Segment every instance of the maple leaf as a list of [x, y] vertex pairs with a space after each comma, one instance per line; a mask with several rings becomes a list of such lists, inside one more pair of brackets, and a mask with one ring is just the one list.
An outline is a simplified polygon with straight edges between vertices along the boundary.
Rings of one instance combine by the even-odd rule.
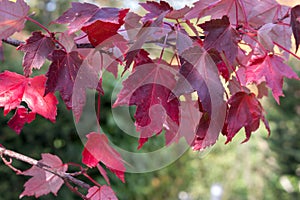
[[300, 17], [300, 5], [298, 5], [294, 7], [291, 10], [291, 19], [290, 24], [292, 28], [293, 33], [296, 43], [296, 53], [298, 49], [300, 44], [300, 19], [299, 21]]
[[195, 145], [194, 141], [196, 134], [198, 125], [202, 114], [201, 113], [199, 109], [199, 105], [198, 101], [193, 100], [191, 96], [187, 95], [184, 95], [185, 99], [183, 99], [185, 100], [180, 102], [180, 122], [179, 126], [171, 120], [166, 119], [165, 127], [166, 131], [165, 135], [166, 141], [166, 145], [179, 141], [179, 139], [183, 137], [190, 146], [194, 146]]
[[104, 185], [100, 187], [96, 186], [91, 187], [88, 191], [88, 194], [86, 196], [88, 199], [93, 200], [118, 200], [118, 199], [115, 194], [113, 190], [109, 186], [105, 185]]
[[16, 49], [26, 52], [24, 57], [23, 59], [24, 75], [28, 77], [32, 73], [32, 69], [40, 69], [44, 63], [47, 57], [55, 48], [55, 44], [50, 37], [48, 37], [43, 34], [39, 31], [37, 32], [33, 32], [31, 37], [27, 39], [25, 44], [22, 44]]
[[73, 33], [81, 29], [85, 24], [99, 9], [99, 7], [93, 4], [87, 3], [71, 2], [72, 7], [62, 14], [59, 18], [52, 22], [52, 23], [65, 24], [69, 24], [68, 29], [69, 33]]
[[141, 50], [144, 43], [151, 38], [151, 36], [159, 30], [159, 31], [161, 30], [156, 28], [160, 26], [161, 28], [163, 19], [166, 14], [165, 12], [164, 12], [152, 22], [153, 21], [147, 21], [139, 31], [135, 37], [136, 37], [136, 41], [132, 45], [127, 51], [124, 59], [126, 62], [123, 73], [129, 68], [135, 57], [139, 52]]
[[86, 100], [86, 90], [89, 89], [94, 89], [98, 91], [100, 95], [103, 95], [104, 93], [102, 86], [102, 78], [99, 78], [101, 71], [100, 67], [101, 67], [100, 63], [104, 61], [101, 58], [99, 51], [95, 51], [95, 52], [89, 54], [84, 60], [76, 76], [77, 78], [75, 82], [74, 81], [74, 86], [73, 91], [75, 91], [72, 95], [72, 110], [75, 117], [76, 122], [78, 122], [82, 113], [82, 110], [85, 104]]
[[33, 113], [37, 113], [50, 120], [55, 121], [57, 110], [56, 106], [58, 102], [54, 94], [50, 93], [45, 96], [44, 97], [46, 77], [43, 75], [37, 76], [33, 78], [27, 78], [23, 76], [13, 72], [6, 71], [0, 74], [0, 107], [4, 107], [4, 116], [8, 113], [13, 109], [17, 108], [21, 103], [22, 101], [26, 102], [29, 107]]
[[[162, 64], [154, 63], [147, 63], [149, 64], [140, 65], [136, 67], [134, 71], [123, 83], [123, 87], [118, 96], [116, 101], [113, 106], [114, 107], [122, 105], [136, 105], [137, 107], [135, 115], [134, 115], [138, 132], [141, 128], [148, 126], [151, 122], [150, 111], [152, 106], [159, 104], [165, 111], [168, 116], [175, 122], [179, 125], [179, 103], [176, 97], [170, 101], [168, 101], [171, 91], [174, 87], [176, 83], [174, 72], [172, 68], [168, 66]], [[153, 123], [153, 126], [146, 132], [153, 132], [145, 135], [148, 135], [154, 133], [158, 134], [162, 130], [162, 126], [159, 130], [158, 126], [152, 127], [157, 123]], [[155, 117], [161, 118], [156, 115]]]
[[255, 57], [251, 59], [246, 68], [246, 79], [247, 83], [254, 83], [259, 84], [265, 81], [267, 86], [272, 89], [272, 93], [274, 97], [278, 104], [279, 104], [279, 96], [284, 96], [283, 91], [282, 93], [283, 79], [284, 77], [292, 79], [299, 79], [299, 78], [295, 72], [287, 65], [283, 62], [283, 58], [279, 57], [280, 56], [273, 55], [269, 54], [271, 55], [266, 55], [262, 57]]
[[82, 153], [82, 162], [88, 166], [89, 167], [96, 167], [100, 161], [101, 162], [108, 167], [122, 182], [126, 182], [125, 181], [124, 173], [126, 169], [125, 170], [124, 162], [121, 157], [120, 154], [109, 145], [109, 141], [105, 134], [101, 134], [94, 132], [92, 132], [87, 135], [88, 140], [86, 144]]
[[138, 3], [146, 10], [150, 12], [148, 13], [143, 17], [146, 21], [154, 18], [157, 17], [163, 13], [167, 11], [169, 12], [173, 10], [173, 9], [168, 3], [164, 1], [160, 1], [159, 3], [154, 1], [146, 1], [146, 3]]
[[[224, 89], [220, 81], [218, 73], [217, 68], [207, 52], [197, 46], [195, 46], [185, 50], [180, 55], [180, 61], [181, 65], [179, 73], [179, 79], [177, 83], [176, 87], [173, 92], [175, 96], [179, 96], [183, 94], [189, 94], [197, 90], [198, 97], [202, 106], [201, 111], [204, 113], [201, 118], [198, 127], [197, 134], [195, 139], [198, 140], [198, 146], [200, 150], [206, 147], [215, 143], [218, 137], [220, 131], [223, 125], [224, 120], [225, 116], [225, 103], [223, 99]], [[215, 110], [218, 110], [218, 116], [215, 115]]]
[[267, 121], [263, 113], [263, 109], [260, 103], [256, 98], [254, 93], [237, 92], [227, 101], [230, 106], [227, 116], [224, 128], [222, 132], [227, 138], [226, 143], [230, 142], [239, 130], [243, 127], [245, 128], [246, 138], [243, 142], [248, 141], [250, 137], [252, 132], [258, 129], [261, 119], [264, 123], [266, 128], [270, 135], [270, 129]]
[[160, 3], [153, 1], [146, 1], [146, 3], [140, 3], [140, 5], [146, 10], [150, 12], [143, 17], [145, 20], [149, 20], [154, 18], [157, 17], [163, 13], [167, 13], [165, 17], [171, 19], [179, 19], [184, 17], [186, 13], [190, 12], [190, 8], [186, 6], [185, 7], [175, 11], [173, 7], [168, 4], [170, 3], [163, 1], [158, 2]]
[[79, 52], [74, 51], [70, 52], [66, 52], [62, 50], [54, 50], [50, 56], [52, 62], [46, 75], [48, 77], [46, 85], [45, 95], [51, 92], [59, 91], [65, 103], [68, 108], [72, 108], [72, 97], [74, 82], [76, 78], [79, 69], [83, 61], [78, 53]]
[[100, 8], [95, 14], [86, 24], [87, 25], [83, 26], [81, 30], [88, 34], [89, 41], [90, 41], [92, 45], [96, 46], [100, 44], [107, 39], [117, 34], [118, 29], [124, 24], [124, 19], [129, 10], [130, 9], [126, 9], [120, 10], [116, 8]]
[[[280, 45], [287, 49], [291, 49], [291, 38], [292, 32], [290, 28], [290, 27], [284, 25], [278, 24], [268, 23], [264, 25], [257, 31], [258, 40], [264, 47], [264, 48], [270, 52], [273, 52], [274, 45], [274, 41], [275, 42]], [[288, 52], [284, 51], [285, 57], [288, 58], [289, 54]]]
[[18, 0], [14, 2], [7, 0], [1, 0], [0, 3], [0, 40], [5, 39], [12, 35], [16, 32], [21, 31], [24, 27], [28, 11], [29, 11], [29, 6], [23, 1], [25, 0]]
[[285, 15], [288, 14], [290, 8], [287, 6], [280, 5], [276, 0], [270, 0], [258, 1], [249, 0], [247, 1], [252, 1], [252, 7], [249, 7], [249, 11], [247, 15], [247, 18], [248, 22], [252, 27], [257, 28], [263, 26], [264, 24], [277, 22], [276, 21], [276, 20], [284, 18]]
[[14, 115], [8, 122], [8, 126], [12, 129], [18, 134], [20, 133], [22, 129], [26, 122], [27, 123], [31, 123], [35, 118], [36, 114], [33, 112], [28, 111], [28, 109], [22, 106], [19, 106], [16, 110]]
[[241, 22], [239, 23], [246, 22], [247, 22], [247, 17], [252, 8], [259, 2], [256, 0], [245, 0], [241, 1], [237, 0], [207, 0], [205, 1], [198, 1], [194, 3], [194, 6], [191, 10], [191, 11], [187, 13], [185, 17], [186, 19], [199, 18], [210, 15], [212, 19], [220, 18], [225, 15], [227, 15], [231, 22], [234, 23]]
[[232, 65], [238, 53], [238, 47], [237, 43], [239, 38], [236, 30], [232, 28], [230, 24], [229, 19], [227, 16], [223, 16], [222, 19], [215, 19], [211, 20], [199, 25], [205, 32], [204, 31], [205, 36], [204, 43], [204, 48], [208, 50], [211, 49], [215, 49], [221, 53], [223, 52]]
[[[57, 195], [57, 193], [60, 188], [63, 184], [64, 182], [62, 178], [36, 166], [34, 166], [27, 170], [23, 172], [22, 171], [22, 175], [30, 176], [34, 176], [28, 180], [24, 185], [25, 189], [20, 196], [20, 198], [24, 197], [25, 196], [33, 196], [33, 195], [37, 198], [43, 195], [45, 195], [51, 192], [55, 195]], [[42, 154], [42, 158], [43, 159], [38, 162], [42, 164], [49, 167], [54, 170], [58, 172], [66, 172], [68, 168], [68, 165], [62, 163], [62, 162], [59, 157], [56, 156], [51, 154]]]

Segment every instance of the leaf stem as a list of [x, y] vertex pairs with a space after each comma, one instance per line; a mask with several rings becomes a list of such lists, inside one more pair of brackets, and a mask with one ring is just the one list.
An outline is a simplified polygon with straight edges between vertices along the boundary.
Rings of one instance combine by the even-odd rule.
[[299, 60], [300, 60], [300, 57], [298, 56], [294, 53], [284, 47], [276, 42], [273, 42], [273, 44], [274, 44], [285, 51], [289, 53], [295, 57]]
[[48, 33], [51, 38], [52, 34], [51, 31], [48, 31], [50, 30], [43, 25], [37, 21], [33, 19], [28, 16], [24, 17], [29, 21], [30, 21], [37, 25]]

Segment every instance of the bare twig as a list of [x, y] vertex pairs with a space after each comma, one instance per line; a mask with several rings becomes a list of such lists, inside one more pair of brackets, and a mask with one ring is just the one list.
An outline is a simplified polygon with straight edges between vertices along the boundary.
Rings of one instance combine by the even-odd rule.
[[10, 158], [14, 158], [18, 160], [22, 161], [29, 164], [33, 166], [39, 167], [39, 168], [49, 172], [53, 174], [58, 176], [64, 180], [72, 183], [82, 188], [89, 189], [91, 186], [88, 184], [76, 178], [75, 178], [68, 173], [60, 171], [55, 170], [48, 166], [44, 164], [43, 163], [29, 157], [19, 153], [3, 148], [5, 147], [0, 147], [0, 155], [1, 157], [6, 156]]

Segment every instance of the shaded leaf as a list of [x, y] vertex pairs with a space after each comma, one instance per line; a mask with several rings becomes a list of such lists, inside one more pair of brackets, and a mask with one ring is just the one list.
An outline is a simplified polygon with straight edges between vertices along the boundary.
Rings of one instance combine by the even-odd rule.
[[24, 75], [27, 76], [31, 75], [32, 71], [32, 69], [40, 69], [44, 63], [47, 57], [55, 48], [55, 44], [50, 37], [48, 37], [43, 34], [39, 31], [37, 32], [33, 32], [31, 37], [27, 39], [25, 44], [21, 44], [17, 49], [25, 52], [25, 55], [23, 59]]
[[12, 35], [16, 32], [21, 31], [24, 27], [28, 11], [29, 11], [29, 6], [23, 1], [25, 0], [18, 0], [14, 2], [7, 0], [1, 0], [0, 3], [0, 40], [5, 39]]
[[[20, 197], [21, 198], [25, 196], [34, 196], [37, 198], [43, 195], [45, 195], [51, 192], [55, 195], [57, 195], [57, 193], [64, 182], [62, 178], [36, 166], [34, 166], [30, 168], [30, 169], [23, 172], [22, 175], [30, 176], [34, 176], [28, 180], [24, 185], [25, 188]], [[42, 164], [45, 165], [58, 172], [66, 172], [68, 168], [68, 165], [62, 163], [62, 162], [57, 156], [50, 154], [42, 154], [42, 160], [38, 161]]]
[[221, 53], [223, 52], [232, 65], [238, 53], [238, 47], [237, 43], [239, 38], [236, 30], [232, 28], [230, 24], [229, 19], [227, 16], [223, 16], [222, 19], [215, 19], [211, 20], [199, 25], [205, 32], [204, 47], [206, 50], [215, 49], [219, 52]]
[[[197, 90], [198, 97], [201, 105], [200, 110], [204, 113], [200, 120], [195, 140], [198, 140], [197, 145], [198, 149], [202, 149], [206, 147], [215, 143], [219, 135], [220, 130], [222, 129], [225, 116], [225, 103], [223, 99], [224, 89], [220, 81], [218, 73], [217, 68], [207, 52], [197, 46], [186, 49], [180, 56], [180, 60], [181, 66], [179, 71], [180, 75], [176, 87], [173, 92], [177, 96], [184, 94], [189, 94]], [[215, 112], [218, 112], [217, 116]]]
[[298, 49], [300, 44], [300, 5], [298, 5], [294, 7], [291, 10], [291, 19], [290, 24], [292, 28], [293, 33], [296, 43], [296, 53]]
[[77, 51], [73, 51], [68, 53], [62, 50], [54, 50], [52, 54], [51, 53], [51, 58], [52, 62], [46, 75], [48, 78], [46, 84], [46, 88], [45, 95], [51, 92], [59, 91], [61, 96], [65, 103], [68, 108], [72, 108], [72, 98], [74, 82], [76, 78], [79, 69], [83, 61]]

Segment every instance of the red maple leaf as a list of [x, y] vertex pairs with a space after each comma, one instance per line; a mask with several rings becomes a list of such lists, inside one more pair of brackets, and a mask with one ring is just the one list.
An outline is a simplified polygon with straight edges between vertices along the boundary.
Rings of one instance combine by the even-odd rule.
[[247, 83], [254, 83], [259, 84], [265, 81], [267, 86], [272, 89], [272, 93], [278, 104], [279, 102], [279, 96], [284, 96], [283, 91], [282, 93], [283, 79], [284, 77], [288, 78], [299, 79], [299, 78], [295, 72], [287, 65], [283, 62], [283, 58], [280, 57], [272, 54], [261, 57], [256, 57], [252, 58], [249, 63], [246, 67], [246, 79]]
[[[187, 49], [182, 53], [180, 55], [180, 61], [181, 65], [179, 73], [179, 79], [173, 93], [177, 96], [184, 94], [189, 94], [197, 90], [198, 97], [201, 105], [200, 109], [203, 113], [203, 114], [200, 120], [196, 136], [196, 140], [198, 140], [198, 149], [202, 149], [206, 147], [215, 143], [219, 135], [220, 130], [223, 125], [225, 114], [225, 103], [223, 99], [224, 89], [220, 81], [218, 73], [217, 68], [207, 52], [199, 47], [195, 46]], [[212, 109], [217, 110], [218, 114], [217, 116]]]
[[35, 119], [36, 113], [28, 111], [28, 109], [23, 106], [19, 106], [16, 110], [14, 115], [8, 122], [8, 126], [12, 129], [18, 134], [20, 133], [22, 129], [25, 124], [26, 123], [30, 123]]
[[258, 129], [261, 120], [263, 121], [270, 135], [270, 129], [267, 121], [263, 113], [263, 109], [260, 103], [255, 96], [255, 94], [251, 93], [242, 92], [238, 92], [232, 96], [228, 101], [228, 103], [230, 106], [227, 116], [224, 128], [222, 133], [228, 137], [226, 143], [230, 142], [239, 130], [243, 127], [245, 128], [246, 138], [243, 142], [248, 141], [250, 137], [252, 132]]
[[48, 78], [46, 84], [46, 88], [45, 95], [51, 92], [59, 91], [65, 103], [68, 108], [72, 108], [72, 100], [73, 88], [76, 77], [79, 69], [83, 61], [77, 51], [73, 51], [68, 53], [62, 50], [54, 50], [51, 55], [52, 62], [46, 75]]
[[81, 29], [85, 24], [99, 9], [99, 7], [93, 4], [87, 3], [71, 2], [72, 8], [69, 9], [62, 14], [59, 18], [54, 21], [53, 22], [53, 23], [64, 24], [69, 24], [68, 29], [69, 33], [73, 33]]
[[77, 75], [79, 78], [74, 82], [74, 86], [72, 96], [72, 110], [75, 117], [76, 122], [78, 122], [80, 118], [82, 111], [86, 101], [86, 90], [89, 89], [94, 89], [98, 91], [100, 95], [103, 95], [104, 93], [102, 86], [102, 78], [100, 77], [102, 68], [101, 70], [100, 67], [101, 67], [100, 63], [104, 63], [102, 64], [105, 65], [103, 59], [104, 57], [106, 61], [108, 58], [109, 60], [109, 55], [107, 59], [107, 57], [101, 56], [99, 52], [95, 50], [95, 52], [89, 54], [84, 60]]
[[186, 6], [185, 7], [178, 10], [173, 10], [175, 9], [171, 6], [170, 6], [168, 2], [162, 1], [158, 2], [152, 1], [148, 1], [145, 3], [140, 3], [140, 5], [146, 10], [150, 12], [143, 17], [145, 20], [149, 20], [159, 16], [160, 15], [165, 12], [167, 12], [166, 17], [166, 18], [173, 19], [179, 19], [184, 17], [184, 15], [190, 11], [190, 8]]
[[100, 44], [107, 39], [116, 35], [118, 30], [124, 23], [124, 19], [129, 10], [130, 9], [126, 9], [120, 10], [116, 8], [100, 8], [95, 14], [86, 24], [87, 25], [83, 26], [81, 30], [88, 34], [89, 41], [90, 41], [92, 45], [96, 46]]
[[300, 44], [300, 19], [299, 21], [300, 17], [300, 5], [298, 5], [294, 7], [291, 10], [291, 22], [290, 22], [292, 29], [293, 33], [296, 43], [296, 53], [298, 49]]
[[37, 76], [33, 78], [27, 78], [23, 76], [13, 72], [6, 71], [0, 74], [0, 107], [4, 107], [4, 116], [8, 113], [13, 109], [17, 108], [21, 103], [22, 101], [26, 102], [32, 113], [37, 113], [50, 120], [55, 121], [57, 110], [56, 106], [58, 102], [54, 94], [50, 93], [44, 96], [45, 88], [46, 77], [43, 75]]
[[15, 32], [20, 31], [24, 28], [24, 25], [26, 20], [27, 14], [30, 8], [29, 7], [24, 1], [25, 0], [18, 0], [14, 2], [7, 0], [3, 0], [1, 1], [0, 2], [0, 40], [5, 39], [10, 36], [14, 34]]
[[[150, 124], [150, 129], [148, 126], [147, 135], [143, 134], [142, 138], [148, 137], [154, 133], [155, 134], [160, 133], [163, 127], [158, 127], [156, 122], [151, 124], [151, 120], [150, 113], [152, 106], [157, 104], [161, 106], [166, 114], [175, 122], [179, 125], [179, 103], [176, 97], [169, 101], [169, 96], [176, 83], [173, 69], [169, 66], [156, 63], [147, 63], [149, 64], [140, 65], [136, 67], [134, 71], [123, 83], [123, 87], [118, 96], [116, 101], [112, 107], [123, 105], [136, 105], [137, 107], [135, 115], [137, 129], [138, 131], [144, 128]], [[154, 118], [159, 118], [164, 117], [154, 112]], [[141, 142], [140, 145], [141, 148]]]
[[91, 167], [96, 167], [100, 161], [102, 163], [107, 167], [114, 173], [115, 173], [118, 178], [124, 182], [125, 182], [124, 173], [126, 169], [125, 170], [124, 162], [121, 157], [120, 154], [109, 145], [109, 141], [105, 134], [101, 134], [93, 132], [92, 132], [87, 135], [88, 140], [82, 153], [82, 162], [88, 166]]
[[[60, 189], [64, 182], [64, 180], [58, 176], [36, 166], [34, 166], [30, 168], [30, 169], [23, 172], [22, 175], [30, 176], [34, 176], [28, 180], [24, 185], [25, 189], [20, 196], [20, 198], [24, 197], [25, 196], [33, 196], [33, 195], [37, 198], [43, 195], [45, 195], [51, 192], [55, 195], [56, 195], [59, 189]], [[38, 162], [42, 164], [49, 167], [54, 170], [58, 172], [66, 172], [68, 168], [68, 165], [62, 163], [62, 162], [59, 157], [56, 156], [51, 154], [42, 154], [42, 158], [43, 159]]]
[[233, 64], [234, 61], [238, 53], [238, 45], [237, 45], [239, 37], [237, 31], [231, 27], [231, 25], [227, 16], [223, 16], [222, 19], [215, 19], [211, 20], [199, 25], [205, 32], [204, 47], [206, 50], [215, 49], [219, 52], [221, 53], [223, 52], [226, 56], [230, 63]]
[[86, 196], [88, 199], [93, 200], [118, 200], [118, 199], [115, 194], [113, 190], [109, 186], [105, 185], [104, 185], [100, 187], [96, 186], [91, 187], [88, 191], [88, 194]]
[[22, 44], [16, 49], [26, 52], [24, 57], [23, 59], [24, 75], [27, 76], [31, 75], [32, 71], [32, 69], [40, 69], [44, 63], [47, 57], [55, 48], [55, 44], [50, 37], [48, 37], [43, 34], [39, 31], [37, 32], [33, 32], [31, 37], [27, 39], [25, 44]]

